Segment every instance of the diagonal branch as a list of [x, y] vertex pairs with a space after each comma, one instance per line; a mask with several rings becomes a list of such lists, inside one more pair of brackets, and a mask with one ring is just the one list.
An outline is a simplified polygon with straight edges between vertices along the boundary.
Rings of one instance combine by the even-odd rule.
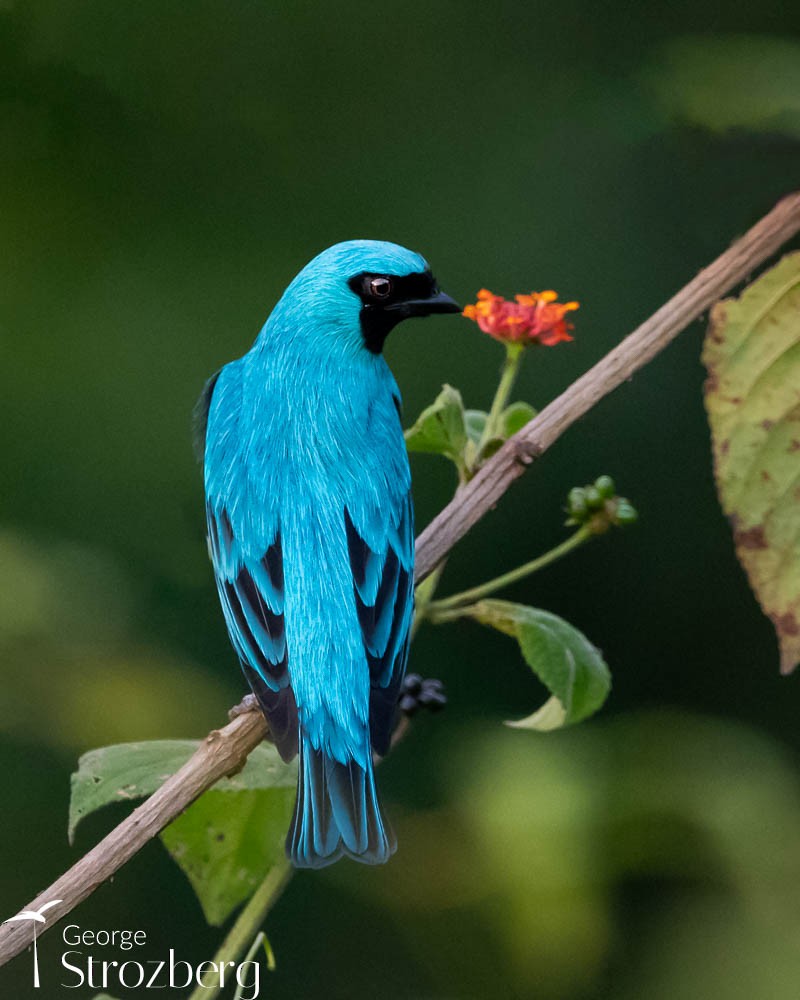
[[[426, 577], [464, 535], [499, 500], [514, 481], [578, 419], [665, 348], [684, 329], [800, 231], [800, 191], [783, 199], [777, 206], [646, 321], [507, 442], [423, 532], [417, 541], [417, 582]], [[246, 712], [206, 738], [191, 759], [160, 788], [59, 879], [26, 908], [38, 910], [54, 899], [62, 900], [48, 911], [48, 922], [61, 919], [118, 870], [192, 802], [225, 775], [236, 771], [268, 732], [260, 712]], [[32, 943], [32, 927], [26, 922], [0, 924], [0, 966]]]

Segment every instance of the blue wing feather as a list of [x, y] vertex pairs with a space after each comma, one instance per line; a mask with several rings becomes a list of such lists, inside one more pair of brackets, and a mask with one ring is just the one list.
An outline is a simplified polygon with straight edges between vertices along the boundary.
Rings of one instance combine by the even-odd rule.
[[195, 412], [198, 445], [205, 445], [209, 420], [213, 412], [219, 414], [220, 396], [224, 400], [222, 421], [213, 440], [213, 460], [209, 469], [207, 456], [206, 469], [208, 502], [206, 507], [209, 543], [218, 591], [229, 634], [245, 675], [268, 720], [271, 735], [282, 757], [291, 760], [298, 752], [298, 711], [290, 680], [284, 614], [285, 598], [281, 536], [277, 523], [248, 551], [234, 531], [232, 520], [220, 490], [209, 489], [209, 480], [223, 471], [230, 475], [230, 461], [226, 453], [227, 441], [233, 436], [225, 424], [225, 416], [233, 412], [241, 390], [236, 364], [227, 366], [207, 383]]
[[246, 560], [238, 565], [232, 554], [234, 540], [229, 528], [229, 520], [225, 511], [215, 511], [208, 506], [208, 525], [217, 586], [230, 636], [248, 681], [262, 708], [269, 723], [271, 735], [284, 760], [291, 760], [298, 751], [298, 713], [290, 681], [283, 609], [284, 602], [281, 542], [279, 532], [260, 561]]
[[405, 497], [398, 519], [385, 532], [382, 547], [373, 536], [371, 545], [366, 542], [355, 526], [349, 512], [344, 510], [349, 556], [359, 623], [370, 672], [370, 734], [373, 751], [383, 756], [389, 749], [399, 693], [408, 658], [408, 634], [413, 614], [413, 509], [410, 494]]

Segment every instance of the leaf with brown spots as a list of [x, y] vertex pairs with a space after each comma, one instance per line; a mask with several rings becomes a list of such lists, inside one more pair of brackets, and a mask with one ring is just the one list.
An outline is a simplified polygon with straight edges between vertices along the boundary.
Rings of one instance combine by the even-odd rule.
[[722, 300], [713, 309], [702, 355], [709, 375], [705, 387], [705, 401], [713, 439], [715, 475], [722, 508], [731, 520], [737, 553], [759, 602], [777, 629], [782, 673], [790, 673], [800, 661], [800, 253], [793, 253], [749, 286], [739, 299]]

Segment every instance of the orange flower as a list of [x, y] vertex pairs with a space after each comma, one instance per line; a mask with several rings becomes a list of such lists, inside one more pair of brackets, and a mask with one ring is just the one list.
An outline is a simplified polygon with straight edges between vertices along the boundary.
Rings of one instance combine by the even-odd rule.
[[481, 330], [498, 340], [526, 345], [537, 343], [548, 346], [573, 339], [569, 332], [574, 328], [564, 317], [569, 312], [579, 308], [578, 302], [558, 303], [556, 292], [550, 290], [536, 293], [516, 295], [514, 303], [485, 289], [480, 289], [475, 305], [468, 305], [463, 311], [464, 316], [475, 321]]

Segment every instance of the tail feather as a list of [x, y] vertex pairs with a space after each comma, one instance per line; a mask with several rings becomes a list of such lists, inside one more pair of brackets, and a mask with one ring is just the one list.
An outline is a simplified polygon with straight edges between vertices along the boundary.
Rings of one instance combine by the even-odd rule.
[[287, 854], [297, 868], [321, 868], [345, 856], [366, 864], [385, 863], [397, 848], [395, 838], [380, 809], [371, 761], [367, 756], [367, 771], [352, 759], [345, 765], [313, 747], [304, 734], [300, 743], [299, 778], [296, 804], [286, 843]]

